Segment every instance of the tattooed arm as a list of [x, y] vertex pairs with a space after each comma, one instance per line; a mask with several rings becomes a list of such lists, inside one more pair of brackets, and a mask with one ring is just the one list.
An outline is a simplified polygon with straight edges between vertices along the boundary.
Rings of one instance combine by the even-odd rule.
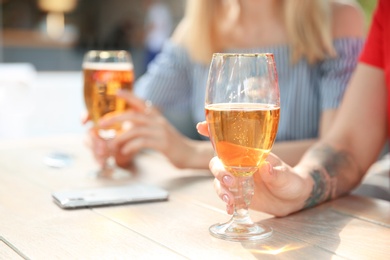
[[312, 191], [309, 197], [305, 202], [304, 207], [310, 207], [327, 200], [346, 194], [358, 185], [369, 167], [377, 158], [385, 142], [387, 130], [386, 111], [386, 88], [383, 70], [363, 64], [359, 64], [354, 75], [351, 80], [350, 85], [346, 93], [337, 118], [332, 129], [323, 141], [311, 149], [303, 158], [299, 167], [303, 167], [309, 170], [314, 183]]
[[[318, 204], [346, 194], [355, 188], [361, 181], [370, 165], [376, 160], [385, 142], [387, 136], [386, 105], [386, 88], [383, 70], [363, 64], [359, 64], [352, 78], [333, 126], [328, 134], [317, 144], [308, 150], [297, 166], [292, 169], [285, 164], [282, 170], [274, 167], [270, 170], [272, 178], [261, 170], [263, 181], [274, 198], [283, 199], [286, 205], [292, 203], [293, 205], [288, 207], [288, 211], [280, 212], [276, 210], [270, 210], [261, 203], [255, 204], [256, 209], [277, 215], [285, 215], [304, 208], [312, 207]], [[294, 193], [294, 189], [285, 184], [292, 181], [294, 173], [300, 177], [302, 183], [294, 181], [295, 185], [299, 187], [302, 197]], [[289, 201], [280, 195], [285, 191], [291, 197], [298, 196], [297, 200]], [[275, 158], [269, 162], [274, 166]]]
[[312, 191], [308, 199], [305, 201], [304, 208], [312, 207], [322, 202], [344, 195], [354, 188], [358, 185], [363, 174], [359, 169], [356, 163], [352, 157], [348, 152], [337, 150], [332, 147], [325, 144], [319, 144], [312, 148], [304, 157], [304, 161], [308, 162], [307, 169], [313, 181]]

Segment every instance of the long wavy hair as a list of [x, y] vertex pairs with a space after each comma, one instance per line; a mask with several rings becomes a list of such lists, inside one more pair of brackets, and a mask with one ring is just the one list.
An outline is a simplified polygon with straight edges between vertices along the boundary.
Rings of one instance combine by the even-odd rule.
[[[291, 48], [291, 62], [295, 62], [304, 57], [311, 64], [324, 59], [328, 56], [333, 56], [336, 54], [332, 43], [332, 33], [331, 0], [283, 0], [279, 1], [281, 12], [287, 33], [288, 43]], [[224, 6], [224, 0], [187, 0], [184, 22], [186, 24], [183, 39], [183, 43], [189, 51], [191, 57], [196, 61], [208, 64], [213, 53], [223, 51], [219, 49], [217, 44], [218, 40], [216, 31], [218, 15], [218, 11]]]

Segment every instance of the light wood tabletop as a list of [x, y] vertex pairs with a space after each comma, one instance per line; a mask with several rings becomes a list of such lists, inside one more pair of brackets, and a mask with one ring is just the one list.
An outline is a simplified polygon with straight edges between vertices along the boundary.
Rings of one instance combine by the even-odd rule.
[[[307, 210], [282, 218], [278, 218], [255, 211], [250, 212], [254, 220], [271, 226], [274, 231], [272, 237], [254, 242], [229, 242], [212, 237], [207, 230], [211, 224], [227, 221], [230, 217], [225, 211], [224, 203], [217, 197], [213, 187], [213, 179], [207, 170], [181, 170], [174, 167], [161, 155], [153, 152], [144, 152], [139, 155], [130, 173], [113, 179], [94, 178], [89, 174], [97, 167], [90, 152], [85, 146], [81, 135], [62, 135], [58, 136], [0, 142], [0, 259], [390, 259], [390, 202], [372, 198], [350, 195], [312, 209]], [[169, 191], [168, 201], [122, 205], [118, 206], [63, 210], [52, 201], [51, 193], [61, 190], [113, 186], [139, 182], [154, 184]], [[56, 150], [70, 155], [70, 164], [55, 169], [43, 163], [46, 156]]]

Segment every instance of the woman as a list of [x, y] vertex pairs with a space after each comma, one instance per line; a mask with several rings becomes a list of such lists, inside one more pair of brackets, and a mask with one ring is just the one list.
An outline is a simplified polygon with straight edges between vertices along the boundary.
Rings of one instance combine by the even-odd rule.
[[[348, 80], [354, 68], [363, 43], [364, 29], [364, 17], [358, 6], [341, 1], [315, 0], [298, 1], [286, 0], [261, 1], [257, 0], [188, 0], [185, 15], [170, 40], [166, 43], [162, 52], [148, 68], [148, 72], [136, 82], [135, 93], [138, 98], [129, 93], [119, 93], [119, 96], [126, 99], [133, 109], [121, 115], [101, 121], [101, 125], [108, 125], [118, 121], [130, 121], [132, 126], [114, 140], [111, 147], [120, 166], [126, 167], [138, 151], [145, 148], [155, 149], [166, 155], [179, 168], [207, 168], [213, 153], [210, 143], [193, 139], [199, 139], [195, 128], [196, 123], [204, 120], [204, 99], [209, 63], [213, 52], [274, 52], [278, 71], [281, 96], [281, 115], [278, 134], [273, 151], [288, 163], [295, 164], [307, 148], [320, 136], [329, 129]], [[105, 160], [108, 150], [91, 131], [93, 139], [92, 146], [95, 156], [101, 163]], [[151, 100], [153, 108], [147, 107], [143, 100]]]

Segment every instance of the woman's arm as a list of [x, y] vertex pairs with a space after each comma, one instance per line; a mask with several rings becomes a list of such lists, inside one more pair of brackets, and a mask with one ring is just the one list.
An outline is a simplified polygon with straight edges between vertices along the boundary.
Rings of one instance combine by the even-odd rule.
[[[272, 148], [272, 152], [289, 165], [295, 166], [299, 161], [307, 150], [314, 144], [319, 140], [314, 138], [312, 139], [308, 139], [293, 141], [284, 141], [276, 142]], [[330, 109], [323, 112], [321, 116], [320, 122], [320, 126], [319, 137], [322, 138], [323, 134], [328, 132], [333, 122], [336, 115], [336, 109]]]
[[135, 155], [142, 149], [151, 149], [163, 153], [177, 168], [186, 168], [207, 169], [210, 160], [214, 155], [212, 144], [208, 141], [199, 141], [190, 139], [181, 134], [175, 127], [171, 125], [165, 117], [154, 107], [149, 105], [143, 100], [136, 97], [132, 92], [126, 91], [120, 91], [116, 94], [130, 105], [131, 109], [119, 114], [99, 120], [99, 127], [105, 127], [119, 123], [123, 123], [124, 129], [114, 139], [110, 141], [109, 147], [102, 146], [102, 141], [99, 140], [94, 132], [89, 133], [91, 137], [95, 137], [91, 147], [96, 158], [99, 162], [104, 160], [107, 156], [108, 149], [115, 155], [116, 161], [119, 166], [126, 168], [131, 164]]
[[386, 105], [387, 100], [385, 79], [383, 70], [375, 67], [363, 64], [359, 64], [348, 89], [335, 122], [328, 135], [317, 145], [308, 151], [302, 160], [294, 169], [305, 177], [310, 176], [313, 182], [313, 186], [311, 194], [305, 203], [305, 207], [312, 206], [324, 201], [337, 197], [349, 192], [358, 185], [369, 167], [375, 162], [385, 142], [387, 130], [386, 119]]

